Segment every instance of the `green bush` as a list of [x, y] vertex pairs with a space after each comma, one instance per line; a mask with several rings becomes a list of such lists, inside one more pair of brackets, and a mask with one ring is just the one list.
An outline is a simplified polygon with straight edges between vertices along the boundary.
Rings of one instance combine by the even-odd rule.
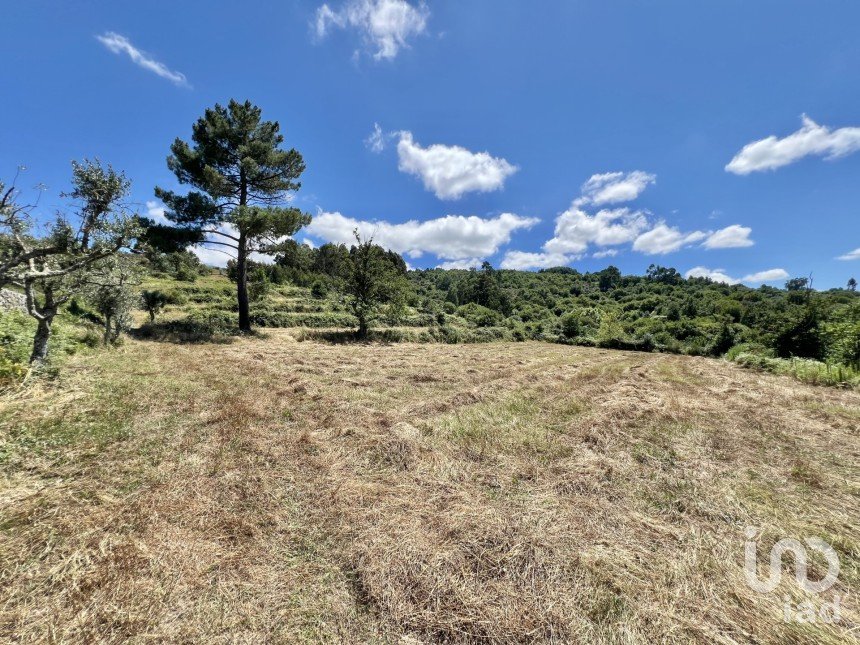
[[501, 313], [478, 304], [471, 302], [461, 306], [457, 310], [457, 314], [476, 327], [489, 327], [498, 325], [502, 323], [504, 318]]
[[321, 280], [317, 280], [312, 283], [311, 289], [311, 296], [315, 298], [320, 299], [325, 298], [328, 292], [328, 286]]

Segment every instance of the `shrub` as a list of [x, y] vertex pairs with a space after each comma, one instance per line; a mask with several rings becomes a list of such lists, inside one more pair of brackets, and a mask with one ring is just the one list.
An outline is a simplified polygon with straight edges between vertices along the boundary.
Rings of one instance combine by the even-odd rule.
[[488, 327], [500, 324], [503, 320], [503, 316], [499, 312], [472, 302], [461, 306], [457, 310], [458, 314], [471, 324], [477, 327]]
[[572, 312], [570, 312], [563, 315], [560, 320], [562, 332], [565, 337], [569, 339], [580, 335], [581, 329], [580, 321], [578, 316]]
[[325, 298], [328, 292], [328, 286], [321, 280], [315, 280], [311, 287], [311, 296], [317, 299], [321, 299]]

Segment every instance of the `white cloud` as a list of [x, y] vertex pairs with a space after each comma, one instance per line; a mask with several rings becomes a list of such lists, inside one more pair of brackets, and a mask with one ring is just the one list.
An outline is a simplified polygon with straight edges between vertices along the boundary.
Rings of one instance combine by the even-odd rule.
[[594, 215], [590, 215], [579, 207], [576, 202], [568, 210], [563, 212], [556, 220], [554, 237], [544, 245], [545, 251], [552, 253], [583, 253], [591, 243], [600, 246], [612, 246], [632, 241], [647, 227], [648, 223], [645, 213], [624, 208], [600, 211]]
[[749, 238], [752, 228], [734, 224], [709, 234], [703, 245], [705, 248], [712, 249], [748, 247], [754, 245], [754, 241]]
[[758, 171], [771, 170], [791, 164], [809, 155], [822, 156], [828, 159], [835, 159], [860, 150], [860, 127], [845, 127], [834, 130], [816, 123], [804, 114], [802, 118], [802, 127], [795, 132], [781, 139], [773, 135], [746, 145], [730, 162], [724, 169], [737, 175], [745, 175]]
[[135, 47], [127, 38], [114, 32], [107, 32], [96, 37], [102, 44], [112, 52], [116, 54], [124, 53], [137, 65], [179, 86], [188, 86], [186, 76], [180, 72], [171, 70], [161, 63]]
[[619, 172], [612, 172], [592, 175], [582, 186], [582, 203], [590, 203], [596, 205], [624, 202], [635, 200], [643, 192], [647, 186], [656, 182], [656, 175], [637, 170], [629, 173]]
[[506, 269], [524, 270], [542, 268], [547, 268], [559, 266], [564, 266], [576, 258], [564, 254], [556, 253], [537, 253], [517, 251], [509, 251], [505, 255], [501, 263], [501, 268]]
[[710, 269], [701, 266], [697, 266], [686, 272], [685, 277], [688, 278], [707, 278], [713, 281], [728, 284], [736, 284], [740, 281], [729, 276], [721, 269]]
[[709, 269], [705, 267], [699, 266], [693, 268], [686, 272], [685, 277], [689, 278], [694, 277], [699, 277], [708, 278], [714, 281], [729, 284], [747, 283], [754, 284], [784, 280], [790, 276], [784, 269], [778, 268], [765, 270], [747, 275], [739, 279], [727, 275], [723, 269]]
[[593, 253], [592, 256], [593, 258], [598, 259], [609, 257], [615, 257], [618, 253], [617, 249], [607, 249], [605, 250]]
[[[573, 201], [571, 207], [556, 218], [554, 237], [542, 245], [546, 253], [584, 254], [592, 244], [600, 247], [617, 246], [631, 242], [634, 250], [648, 254], [664, 254], [701, 242], [704, 247], [710, 249], [747, 247], [755, 243], [749, 238], [751, 228], [735, 224], [716, 231], [699, 231], [684, 232], [661, 221], [654, 223], [648, 211], [632, 209], [628, 207], [602, 209], [592, 215], [586, 208], [590, 205], [635, 200], [650, 184], [655, 183], [655, 175], [641, 171], [634, 171], [629, 173], [615, 172], [592, 175], [582, 186], [582, 195]], [[618, 253], [618, 249], [603, 249], [592, 254], [594, 258], [612, 257]]]
[[766, 270], [747, 275], [741, 278], [741, 282], [748, 283], [759, 283], [779, 281], [787, 279], [790, 275], [784, 269], [778, 268]]
[[464, 258], [466, 259], [452, 260], [439, 263], [436, 268], [445, 269], [466, 269], [477, 268], [481, 266], [483, 262], [483, 258]]
[[386, 142], [386, 137], [378, 123], [374, 123], [374, 127], [373, 131], [365, 140], [366, 147], [375, 153], [379, 153], [384, 150]]
[[650, 230], [638, 236], [633, 244], [633, 249], [646, 254], [666, 254], [677, 250], [683, 247], [701, 240], [708, 235], [701, 231], [695, 231], [688, 233], [683, 233], [676, 227], [670, 227], [662, 221]]
[[153, 200], [148, 200], [146, 203], [146, 217], [157, 223], [162, 224], [169, 223], [169, 221], [165, 215], [165, 208], [160, 202]]
[[843, 255], [840, 256], [836, 259], [848, 261], [860, 259], [860, 248], [856, 249]]
[[487, 152], [474, 153], [460, 146], [451, 146], [435, 144], [425, 148], [414, 142], [412, 132], [404, 131], [399, 133], [400, 139], [397, 146], [399, 161], [399, 170], [421, 178], [426, 189], [431, 191], [440, 199], [458, 199], [466, 192], [491, 192], [502, 188], [507, 178], [519, 169], [502, 158], [493, 157]]
[[383, 221], [362, 221], [347, 217], [338, 212], [322, 212], [314, 217], [306, 232], [329, 242], [351, 244], [354, 239], [352, 233], [357, 227], [362, 236], [372, 237], [377, 244], [416, 259], [426, 252], [448, 260], [484, 257], [494, 254], [502, 245], [510, 241], [512, 233], [521, 229], [527, 229], [538, 223], [538, 219], [506, 213], [490, 218], [482, 218], [475, 216], [449, 215], [421, 222], [414, 220], [396, 224]]
[[201, 246], [193, 246], [189, 248], [200, 260], [205, 265], [224, 268], [228, 261], [236, 257], [230, 254], [226, 249], [222, 251], [219, 249]]
[[314, 26], [315, 32], [318, 38], [324, 38], [330, 31], [332, 27], [343, 29], [349, 27], [360, 31], [364, 39], [376, 49], [373, 58], [378, 59], [394, 59], [401, 48], [408, 47], [407, 39], [425, 31], [429, 13], [427, 6], [422, 2], [416, 5], [411, 4], [405, 0], [349, 0], [340, 10], [333, 10], [325, 3], [317, 9]]

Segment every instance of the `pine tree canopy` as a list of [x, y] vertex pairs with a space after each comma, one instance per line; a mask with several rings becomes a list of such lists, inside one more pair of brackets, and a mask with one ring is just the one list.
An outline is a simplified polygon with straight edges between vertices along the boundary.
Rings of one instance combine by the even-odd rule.
[[194, 125], [191, 144], [178, 138], [173, 142], [167, 162], [179, 181], [196, 189], [183, 196], [157, 187], [156, 194], [168, 208], [166, 216], [180, 228], [193, 230], [222, 238], [211, 242], [236, 248], [241, 240], [248, 243], [247, 252], [272, 250], [278, 238], [291, 235], [309, 222], [310, 218], [298, 209], [285, 206], [291, 193], [300, 188], [299, 178], [305, 168], [301, 154], [294, 149], [284, 150], [279, 147], [284, 139], [277, 122], [261, 120], [261, 110], [248, 101], [241, 103], [231, 100], [227, 107], [219, 105], [209, 109]]

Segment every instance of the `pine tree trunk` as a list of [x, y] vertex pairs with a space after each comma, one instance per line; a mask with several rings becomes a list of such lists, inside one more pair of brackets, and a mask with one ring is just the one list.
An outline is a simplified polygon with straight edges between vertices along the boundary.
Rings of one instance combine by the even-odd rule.
[[238, 244], [237, 265], [237, 289], [239, 320], [239, 330], [244, 333], [251, 331], [249, 308], [249, 301], [247, 287], [247, 257], [246, 242], [244, 235], [240, 235], [240, 239]]
[[53, 316], [47, 316], [38, 320], [38, 324], [36, 333], [34, 337], [32, 353], [29, 361], [31, 365], [39, 365], [44, 363], [47, 358], [50, 333]]

